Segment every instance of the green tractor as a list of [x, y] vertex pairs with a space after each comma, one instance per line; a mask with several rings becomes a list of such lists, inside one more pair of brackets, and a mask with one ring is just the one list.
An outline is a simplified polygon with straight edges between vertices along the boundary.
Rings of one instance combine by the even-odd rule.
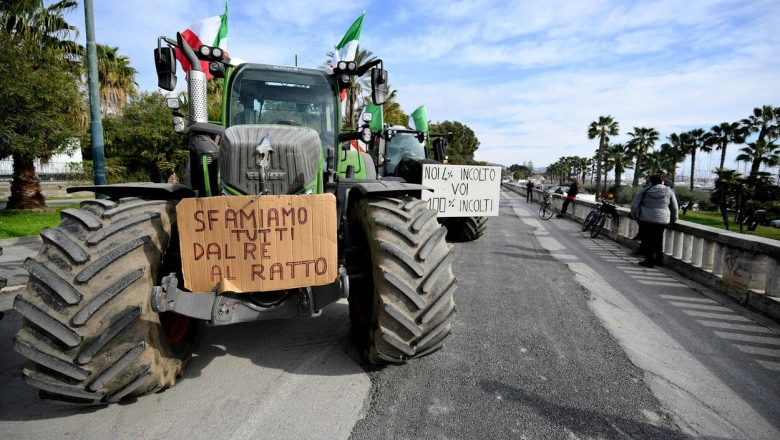
[[[341, 132], [340, 91], [349, 84], [350, 76], [370, 74], [374, 102], [385, 102], [387, 74], [379, 60], [359, 67], [353, 62], [341, 62], [334, 68], [313, 69], [285, 66], [234, 63], [217, 47], [190, 48], [179, 33], [176, 40], [160, 37], [155, 55], [159, 87], [173, 91], [176, 81], [175, 48], [181, 51], [193, 67], [186, 73], [190, 108], [185, 115], [172, 97], [174, 130], [187, 136], [191, 154], [185, 184], [131, 183], [80, 188], [107, 196], [83, 202], [79, 209], [63, 209], [60, 225], [42, 231], [43, 246], [37, 255], [23, 262], [30, 275], [26, 290], [16, 297], [14, 307], [25, 319], [14, 340], [14, 349], [28, 359], [23, 372], [25, 381], [40, 390], [41, 398], [75, 404], [105, 404], [123, 401], [172, 386], [194, 351], [199, 324], [224, 325], [264, 319], [315, 317], [328, 305], [347, 297], [355, 341], [371, 364], [401, 363], [438, 351], [450, 332], [455, 308], [453, 294], [457, 287], [451, 264], [450, 247], [445, 241], [446, 231], [421, 196], [421, 185], [377, 179], [372, 162], [366, 154], [344, 148], [354, 138], [370, 136], [370, 131]], [[200, 63], [206, 60], [209, 72], [225, 82], [221, 124], [207, 122], [206, 74]]]
[[[429, 135], [427, 129], [422, 131], [400, 126], [386, 125], [372, 137], [372, 147], [370, 151], [375, 160], [378, 174], [383, 180], [394, 179], [409, 183], [423, 184], [423, 165], [428, 164], [447, 164], [447, 135]], [[445, 226], [448, 231], [447, 238], [453, 241], [465, 242], [476, 240], [484, 234], [487, 226], [488, 216], [459, 216], [457, 217], [439, 217], [439, 222]], [[459, 174], [453, 173], [456, 180]]]

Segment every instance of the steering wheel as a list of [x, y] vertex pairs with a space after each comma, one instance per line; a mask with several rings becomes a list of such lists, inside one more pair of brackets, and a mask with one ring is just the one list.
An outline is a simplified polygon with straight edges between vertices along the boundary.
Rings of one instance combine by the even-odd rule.
[[301, 126], [302, 124], [298, 122], [289, 120], [278, 120], [274, 122], [274, 124], [283, 125], [297, 126]]

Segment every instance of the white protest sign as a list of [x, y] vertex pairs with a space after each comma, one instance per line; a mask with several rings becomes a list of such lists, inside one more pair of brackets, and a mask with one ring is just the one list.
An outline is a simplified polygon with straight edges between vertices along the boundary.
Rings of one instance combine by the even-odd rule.
[[428, 207], [437, 211], [439, 217], [464, 217], [497, 216], [499, 211], [499, 205], [501, 174], [501, 167], [433, 164], [424, 164], [422, 184], [427, 187], [433, 189], [432, 193], [428, 191], [423, 191], [423, 199], [428, 200]]

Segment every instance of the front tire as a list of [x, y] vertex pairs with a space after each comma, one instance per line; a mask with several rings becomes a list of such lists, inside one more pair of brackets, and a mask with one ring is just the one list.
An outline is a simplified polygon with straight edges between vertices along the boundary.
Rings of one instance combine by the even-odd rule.
[[605, 225], [607, 219], [607, 215], [600, 215], [599, 220], [598, 218], [597, 223], [594, 224], [592, 231], [591, 229], [590, 237], [593, 238], [597, 237]]
[[487, 226], [488, 217], [481, 217], [447, 218], [442, 219], [442, 223], [448, 229], [447, 238], [452, 241], [457, 242], [466, 242], [473, 241], [483, 236]]
[[540, 209], [539, 214], [541, 218], [547, 220], [551, 219], [554, 213], [554, 211], [553, 207], [551, 203], [543, 203]]
[[364, 350], [366, 360], [372, 364], [400, 363], [429, 354], [440, 349], [451, 330], [451, 323], [455, 310], [454, 294], [457, 285], [451, 266], [450, 246], [445, 241], [446, 229], [437, 223], [435, 211], [427, 209], [425, 201], [405, 196], [395, 198], [367, 197], [358, 201], [351, 214], [351, 233], [353, 238], [347, 260], [350, 273], [359, 273], [351, 283], [349, 299], [350, 316], [356, 341]]
[[582, 230], [584, 232], [588, 230], [592, 225], [595, 217], [596, 216], [595, 212], [591, 211], [587, 216], [584, 221], [583, 223]]
[[175, 202], [125, 199], [118, 204], [103, 200], [82, 201], [81, 209], [62, 210], [62, 222], [55, 228], [42, 230], [43, 245], [37, 256], [27, 259], [23, 265], [31, 274], [26, 290], [15, 298], [14, 307], [25, 319], [14, 340], [14, 349], [28, 359], [23, 371], [25, 382], [41, 390], [42, 398], [74, 404], [101, 404], [117, 402], [172, 386], [194, 349], [197, 322], [180, 315], [155, 313], [151, 308], [150, 293], [163, 275], [164, 260], [179, 254], [177, 242], [166, 256], [176, 228]]

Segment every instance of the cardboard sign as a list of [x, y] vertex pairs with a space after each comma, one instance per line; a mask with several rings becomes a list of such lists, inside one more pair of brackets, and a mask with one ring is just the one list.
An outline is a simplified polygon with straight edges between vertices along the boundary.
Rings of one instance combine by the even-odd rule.
[[424, 190], [422, 197], [428, 201], [428, 207], [437, 211], [439, 217], [464, 217], [497, 216], [499, 204], [501, 176], [501, 167], [485, 166], [474, 166], [431, 164], [423, 164], [422, 185], [433, 189], [433, 193]]
[[336, 198], [333, 194], [313, 195], [272, 195], [262, 196], [253, 201], [254, 196], [231, 196], [183, 199], [177, 206], [178, 226], [185, 287], [194, 292], [226, 291], [239, 292], [269, 291], [328, 284], [335, 280], [338, 272], [337, 253]]

